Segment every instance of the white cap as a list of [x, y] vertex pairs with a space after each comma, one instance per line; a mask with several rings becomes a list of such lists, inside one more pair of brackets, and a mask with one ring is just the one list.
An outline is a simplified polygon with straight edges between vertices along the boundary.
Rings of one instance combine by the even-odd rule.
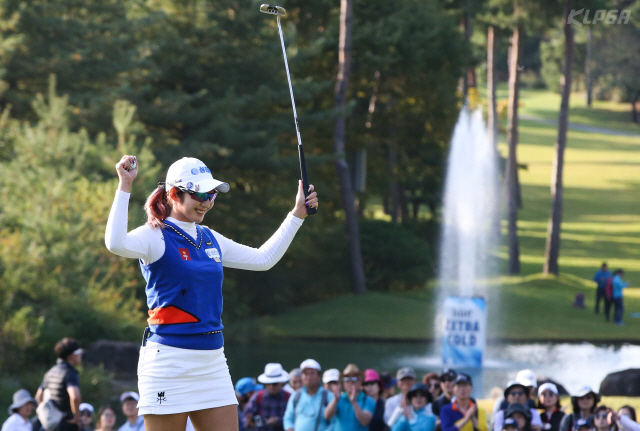
[[283, 368], [281, 364], [277, 363], [269, 363], [266, 364], [264, 373], [259, 376], [257, 380], [261, 383], [265, 384], [282, 383], [286, 383], [289, 379], [289, 375]]
[[340, 372], [338, 369], [332, 368], [334, 369], [330, 369], [326, 370], [323, 374], [323, 378], [322, 379], [323, 383], [330, 383], [328, 382], [336, 381], [336, 382], [340, 381]]
[[524, 386], [528, 386], [536, 388], [537, 386], [537, 376], [533, 371], [529, 369], [525, 369], [518, 372], [516, 376], [516, 381]]
[[134, 401], [139, 401], [140, 398], [138, 393], [132, 391], [128, 391], [123, 393], [122, 393], [120, 397], [120, 402], [122, 403], [126, 400], [130, 398], [136, 400]]
[[319, 363], [313, 359], [308, 359], [304, 361], [303, 361], [300, 366], [300, 370], [304, 371], [304, 369], [314, 369], [320, 372], [321, 371], [321, 367]]
[[544, 391], [548, 390], [552, 392], [557, 395], [559, 395], [558, 390], [556, 385], [552, 383], [544, 383], [539, 387], [538, 391], [538, 395], [541, 395]]
[[79, 406], [79, 410], [80, 412], [85, 411], [89, 411], [92, 415], [94, 412], [94, 408], [91, 404], [85, 403], [81, 403]]
[[185, 188], [197, 192], [206, 192], [215, 189], [223, 193], [228, 192], [230, 188], [228, 183], [222, 182], [213, 178], [210, 170], [203, 162], [195, 158], [185, 157], [171, 164], [167, 173], [166, 180], [165, 189], [168, 193], [172, 186]]

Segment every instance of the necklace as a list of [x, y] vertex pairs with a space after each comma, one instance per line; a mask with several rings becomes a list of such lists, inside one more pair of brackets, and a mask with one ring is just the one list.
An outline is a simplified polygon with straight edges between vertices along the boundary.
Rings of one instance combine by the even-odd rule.
[[203, 236], [200, 232], [197, 225], [196, 224], [197, 237], [199, 237], [199, 243], [198, 245], [189, 237], [180, 232], [180, 231], [171, 225], [164, 222], [164, 226], [168, 227], [171, 229], [177, 234], [185, 239], [198, 250], [200, 249], [202, 244]]

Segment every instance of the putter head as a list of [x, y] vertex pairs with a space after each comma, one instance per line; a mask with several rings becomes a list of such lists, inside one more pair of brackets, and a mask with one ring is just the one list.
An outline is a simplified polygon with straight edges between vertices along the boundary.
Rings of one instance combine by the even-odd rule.
[[270, 14], [281, 16], [282, 16], [286, 15], [286, 11], [283, 7], [275, 6], [271, 6], [267, 4], [262, 4], [260, 7], [260, 12]]

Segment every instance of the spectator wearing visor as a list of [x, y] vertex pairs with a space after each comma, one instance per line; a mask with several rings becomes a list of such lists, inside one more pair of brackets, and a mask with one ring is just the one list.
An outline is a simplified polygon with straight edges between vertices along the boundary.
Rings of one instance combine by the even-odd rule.
[[397, 385], [401, 392], [387, 399], [385, 405], [384, 419], [389, 428], [394, 424], [389, 421], [399, 407], [401, 411], [406, 405], [406, 396], [416, 382], [416, 374], [414, 369], [410, 367], [405, 367], [398, 370], [396, 375]]
[[440, 374], [440, 383], [442, 394], [433, 402], [432, 409], [433, 413], [438, 417], [440, 416], [440, 412], [443, 406], [451, 403], [453, 396], [454, 382], [457, 377], [457, 373], [455, 370], [447, 368]]
[[[504, 398], [508, 405], [519, 404], [525, 406], [529, 409], [530, 422], [531, 430], [536, 431], [540, 431], [542, 428], [542, 420], [537, 408], [529, 406], [529, 390], [530, 386], [525, 386], [524, 384], [514, 380], [509, 382], [504, 392]], [[495, 431], [500, 431], [502, 428], [504, 419], [506, 418], [505, 410], [499, 410], [494, 414], [493, 429]]]
[[117, 431], [144, 431], [145, 429], [143, 416], [138, 416], [138, 409], [137, 405], [140, 398], [138, 393], [132, 391], [128, 391], [121, 394], [120, 399], [122, 411], [126, 418], [126, 422]]
[[384, 431], [386, 428], [386, 424], [384, 420], [385, 400], [381, 397], [384, 392], [384, 385], [377, 371], [373, 369], [367, 369], [365, 371], [363, 387], [364, 388], [364, 392], [376, 402], [376, 406], [373, 415], [372, 419], [369, 425], [369, 431]]
[[246, 420], [244, 416], [244, 410], [253, 394], [257, 391], [263, 390], [264, 386], [255, 382], [253, 378], [249, 377], [239, 379], [235, 386], [236, 397], [238, 401], [238, 405], [239, 431], [243, 431], [246, 426]]
[[[531, 419], [532, 421], [531, 410], [523, 404], [515, 403], [509, 405], [507, 409], [504, 412], [505, 416], [505, 420], [514, 420], [518, 424], [519, 430], [524, 431], [531, 431]], [[504, 428], [504, 422], [502, 426]]]
[[552, 383], [543, 383], [538, 390], [538, 403], [537, 407], [543, 411], [541, 412], [542, 428], [545, 431], [559, 431], [561, 421], [565, 414], [564, 414], [560, 403], [558, 390], [556, 385]]
[[79, 387], [79, 375], [75, 367], [81, 364], [83, 351], [78, 341], [73, 338], [66, 337], [59, 341], [56, 345], [54, 349], [58, 357], [56, 365], [51, 368], [44, 376], [43, 381], [36, 394], [35, 398], [39, 405], [47, 395], [46, 399], [51, 399], [64, 416], [57, 431], [79, 431], [80, 415], [79, 407], [81, 403], [81, 395]]
[[391, 431], [434, 431], [436, 424], [436, 417], [427, 407], [431, 399], [431, 394], [428, 387], [422, 383], [416, 383], [407, 394], [407, 404], [403, 409], [402, 413], [391, 429]]
[[560, 431], [572, 431], [578, 419], [589, 419], [595, 411], [600, 398], [599, 394], [595, 393], [589, 386], [585, 386], [571, 397], [571, 402], [573, 409], [573, 413], [566, 415], [562, 420], [560, 426]]
[[344, 385], [345, 393], [341, 395], [337, 390], [334, 394], [334, 397], [325, 410], [325, 419], [330, 420], [335, 416], [336, 418], [333, 429], [336, 431], [368, 431], [368, 426], [375, 410], [375, 401], [362, 391], [362, 384], [364, 375], [355, 364], [349, 364], [345, 369], [342, 375], [342, 380]]
[[429, 388], [429, 391], [431, 395], [432, 400], [437, 400], [443, 393], [440, 382], [440, 377], [437, 373], [431, 372], [427, 373], [423, 376], [422, 383]]
[[290, 396], [283, 419], [284, 425], [284, 429], [288, 431], [326, 431], [330, 423], [324, 417], [324, 413], [329, 402], [333, 399], [334, 395], [328, 390], [322, 387], [321, 382], [321, 368], [319, 363], [312, 359], [306, 359], [300, 366], [302, 381], [302, 387]]
[[93, 421], [94, 408], [91, 404], [85, 403], [81, 403], [79, 407], [80, 411], [80, 431], [93, 431], [95, 428]]
[[442, 407], [440, 414], [441, 425], [442, 431], [488, 431], [486, 412], [476, 404], [471, 398], [471, 394], [473, 389], [471, 377], [464, 373], [459, 373], [454, 382], [453, 394], [456, 398], [453, 402]]
[[8, 409], [9, 417], [2, 425], [2, 431], [32, 431], [32, 424], [29, 418], [33, 413], [36, 407], [36, 401], [26, 389], [21, 389], [13, 394], [13, 402]]
[[245, 409], [245, 418], [249, 427], [255, 427], [257, 431], [283, 431], [283, 418], [290, 395], [289, 393], [283, 390], [284, 385], [289, 379], [289, 375], [279, 363], [270, 363], [265, 366], [265, 372], [258, 377], [258, 382], [265, 384], [265, 389], [254, 393]]

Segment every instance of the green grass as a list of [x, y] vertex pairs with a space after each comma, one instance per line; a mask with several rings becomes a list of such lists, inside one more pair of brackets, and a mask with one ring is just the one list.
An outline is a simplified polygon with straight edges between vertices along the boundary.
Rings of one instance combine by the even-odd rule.
[[[585, 93], [581, 92], [573, 92], [570, 98], [570, 113], [569, 122], [633, 133], [640, 134], [640, 125], [631, 122], [631, 107], [629, 103], [620, 103], [609, 101], [592, 101], [592, 108], [587, 108]], [[559, 94], [554, 92], [529, 89], [521, 89], [519, 108], [521, 114], [532, 115], [547, 119], [557, 120], [561, 98]], [[508, 94], [508, 88], [504, 84], [498, 86], [496, 97], [498, 104], [502, 103], [506, 105]], [[478, 88], [481, 96], [486, 98], [486, 88]]]
[[[626, 318], [627, 327], [618, 327], [604, 322], [602, 317], [595, 318], [592, 311], [595, 286], [590, 280], [602, 261], [607, 261], [612, 268], [623, 267], [632, 286], [640, 286], [640, 154], [640, 136], [614, 136], [570, 130], [565, 158], [564, 185], [564, 207], [560, 256], [559, 262], [562, 275], [558, 278], [541, 276], [550, 204], [550, 180], [557, 131], [554, 126], [524, 120], [520, 122], [519, 162], [527, 165], [527, 169], [520, 171], [524, 207], [519, 214], [519, 229], [522, 275], [517, 277], [501, 277], [491, 281], [488, 298], [490, 322], [489, 337], [519, 340], [633, 340], [640, 341], [640, 319]], [[431, 283], [424, 291], [407, 293], [371, 293], [361, 296], [346, 296], [296, 309], [273, 317], [252, 322], [265, 334], [282, 337], [345, 337], [399, 339], [431, 338], [434, 315], [432, 307], [434, 296]], [[583, 98], [574, 97], [574, 106], [570, 120], [596, 126], [628, 131], [640, 129], [628, 123], [628, 106], [611, 103], [596, 103], [595, 108], [579, 115]], [[522, 95], [523, 111], [547, 118], [556, 118], [560, 97], [547, 91], [523, 90]], [[640, 289], [626, 289], [625, 294], [626, 313], [640, 312]], [[584, 310], [571, 307], [575, 295], [580, 292], [586, 293], [588, 309]], [[508, 253], [506, 246], [501, 246], [497, 253], [504, 269]], [[504, 134], [498, 147], [503, 156], [507, 154]]]

